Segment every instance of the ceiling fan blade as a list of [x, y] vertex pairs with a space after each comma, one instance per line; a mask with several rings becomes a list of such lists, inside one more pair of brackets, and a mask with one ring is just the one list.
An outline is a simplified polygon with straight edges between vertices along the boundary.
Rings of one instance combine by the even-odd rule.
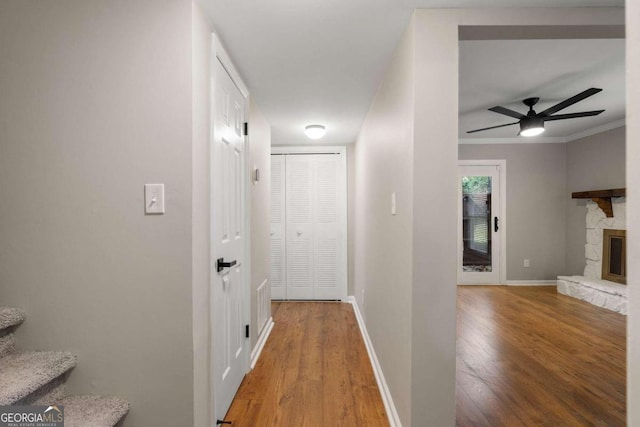
[[549, 116], [582, 100], [593, 95], [602, 91], [602, 89], [598, 88], [591, 88], [586, 90], [579, 94], [565, 100], [545, 110], [538, 114], [544, 116]]
[[512, 125], [519, 124], [519, 122], [514, 122], [512, 123], [511, 123], [495, 126], [479, 129], [468, 131], [465, 133], [472, 133], [489, 130], [492, 129], [504, 127]]
[[526, 115], [520, 113], [513, 110], [508, 109], [504, 107], [498, 106], [494, 106], [496, 107], [489, 108], [489, 110], [497, 113], [506, 115], [515, 118], [520, 119], [524, 117], [526, 117]]
[[582, 112], [577, 113], [563, 114], [551, 116], [543, 117], [544, 121], [549, 121], [569, 119], [576, 118], [592, 116], [595, 116], [605, 111], [606, 110], [598, 110], [594, 111]]

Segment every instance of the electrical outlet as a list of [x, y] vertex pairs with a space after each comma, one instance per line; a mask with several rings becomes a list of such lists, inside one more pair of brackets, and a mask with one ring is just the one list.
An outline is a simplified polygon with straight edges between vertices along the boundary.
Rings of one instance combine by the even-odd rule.
[[530, 260], [528, 259], [524, 259], [523, 266], [526, 268], [530, 267]]

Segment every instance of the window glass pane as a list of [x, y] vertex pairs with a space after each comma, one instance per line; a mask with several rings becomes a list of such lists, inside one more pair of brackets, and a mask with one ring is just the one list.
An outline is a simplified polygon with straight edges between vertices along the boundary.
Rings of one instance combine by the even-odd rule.
[[463, 222], [462, 226], [463, 234], [463, 272], [492, 272], [491, 235], [491, 220], [492, 216], [491, 209], [491, 176], [464, 176], [462, 180], [462, 200]]

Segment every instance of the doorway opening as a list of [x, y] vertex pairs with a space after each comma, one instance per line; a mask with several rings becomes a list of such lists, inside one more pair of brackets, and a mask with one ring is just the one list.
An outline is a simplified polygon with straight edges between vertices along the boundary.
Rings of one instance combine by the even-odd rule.
[[457, 269], [458, 284], [504, 284], [506, 273], [506, 253], [504, 249], [506, 241], [506, 160], [484, 160], [480, 161], [459, 161], [458, 204], [458, 265]]

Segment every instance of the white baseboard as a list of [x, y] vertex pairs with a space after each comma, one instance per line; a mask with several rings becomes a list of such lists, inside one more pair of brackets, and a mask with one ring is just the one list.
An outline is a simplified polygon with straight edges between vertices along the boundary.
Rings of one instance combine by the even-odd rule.
[[263, 349], [270, 334], [272, 330], [274, 325], [273, 318], [269, 317], [266, 324], [263, 329], [254, 348], [251, 353], [251, 358], [250, 367], [252, 370], [255, 366]]
[[364, 341], [378, 386], [380, 390], [383, 403], [387, 414], [390, 427], [402, 427], [400, 420], [389, 389], [385, 379], [380, 365], [371, 342], [365, 325], [354, 296], [348, 296], [348, 302], [352, 304]]
[[556, 286], [556, 280], [507, 280], [505, 285], [512, 286]]

